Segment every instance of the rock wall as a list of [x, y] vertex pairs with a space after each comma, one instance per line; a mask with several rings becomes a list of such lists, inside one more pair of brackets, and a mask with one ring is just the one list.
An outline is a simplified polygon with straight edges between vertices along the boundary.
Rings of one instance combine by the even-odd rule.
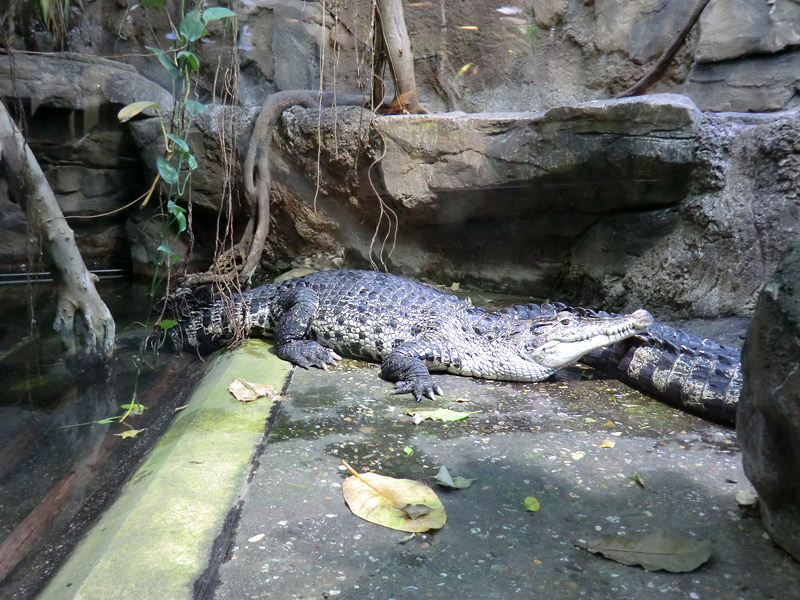
[[[414, 49], [422, 101], [432, 111], [533, 111], [617, 95], [639, 79], [672, 43], [699, 0], [520, 0], [516, 2], [473, 0], [453, 1], [405, 3], [405, 15]], [[335, 89], [355, 93], [368, 82], [369, 65], [370, 0], [340, 0], [334, 4], [292, 0], [235, 0], [224, 3], [238, 13], [236, 33], [222, 23], [212, 23], [209, 38], [197, 50], [201, 65], [200, 84], [205, 93], [224, 88], [217, 71], [239, 61], [239, 98], [246, 104], [258, 104], [271, 92], [289, 89]], [[658, 82], [648, 92], [685, 93], [703, 111], [776, 111], [797, 105], [800, 70], [800, 4], [792, 0], [712, 0]], [[165, 47], [171, 29], [164, 10], [116, 0], [73, 3], [65, 45], [67, 50], [116, 57], [169, 89], [169, 80], [145, 46]], [[40, 26], [27, 36], [18, 28], [9, 40], [18, 49], [46, 51], [58, 48], [54, 35]], [[174, 23], [180, 21], [177, 0], [168, 1]]]
[[[63, 54], [41, 59], [28, 55], [0, 56], [0, 95], [9, 109], [24, 116], [26, 138], [43, 170], [75, 235], [85, 261], [90, 269], [130, 268], [130, 245], [125, 230], [126, 213], [114, 212], [131, 202], [147, 189], [134, 140], [127, 127], [120, 126], [116, 112], [126, 104], [142, 98], [152, 99], [166, 111], [172, 97], [161, 88], [139, 76], [133, 68], [96, 57]], [[18, 205], [9, 198], [3, 181], [0, 187], [0, 272], [23, 272], [32, 268], [27, 245], [29, 238], [25, 217]]]
[[[800, 4], [781, 0], [713, 0], [653, 90], [681, 91], [687, 96], [655, 96], [627, 102], [583, 101], [615, 95], [637, 80], [673, 40], [695, 2], [691, 0], [529, 0], [512, 5], [471, 0], [455, 3], [442, 1], [406, 5], [424, 103], [432, 110], [502, 111], [488, 114], [374, 118], [347, 109], [323, 114], [287, 111], [274, 140], [276, 183], [271, 257], [322, 267], [380, 262], [413, 275], [472, 282], [490, 288], [561, 297], [617, 308], [636, 303], [692, 315], [750, 314], [755, 296], [798, 226], [795, 111], [768, 116], [717, 114], [713, 111], [774, 111], [796, 105], [796, 50], [800, 28]], [[369, 72], [366, 44], [370, 19], [367, 0], [340, 0], [335, 16], [330, 5], [294, 0], [243, 0], [230, 4], [239, 16], [234, 29], [217, 21], [198, 50], [200, 99], [210, 104], [224, 85], [220, 72], [236, 63], [238, 108], [219, 108], [204, 115], [192, 140], [203, 165], [193, 183], [199, 253], [213, 249], [217, 208], [231, 200], [231, 211], [242, 217], [238, 179], [231, 192], [220, 185], [226, 168], [219, 146], [220, 130], [237, 142], [239, 158], [244, 152], [257, 106], [272, 91], [300, 87], [356, 91]], [[114, 101], [98, 100], [111, 136], [92, 156], [70, 155], [66, 141], [57, 157], [34, 137], [67, 214], [92, 216], [120, 206], [147, 186], [154, 157], [161, 152], [158, 123], [141, 119], [132, 128], [145, 173], [138, 179], [131, 142], [109, 116], [125, 101], [158, 96], [158, 91], [131, 86]], [[166, 75], [144, 46], [168, 44], [169, 23], [162, 10], [106, 0], [73, 5], [67, 46], [85, 52], [118, 56], [152, 80], [167, 86]], [[93, 93], [51, 69], [53, 81], [21, 94], [42, 118], [51, 110], [67, 110], [66, 120], [88, 121], [71, 142], [93, 146], [101, 137], [78, 102]], [[131, 238], [152, 246], [149, 217], [140, 215], [124, 231], [125, 219], [87, 222], [101, 227], [78, 235], [92, 263], [123, 256]], [[0, 193], [3, 222], [9, 232], [0, 248], [6, 264], [19, 264], [24, 235], [21, 217]], [[10, 38], [14, 45], [53, 49], [53, 35], [44, 29]], [[20, 93], [20, 74], [38, 70], [19, 54], [14, 78], [6, 77], [5, 98]], [[41, 86], [73, 90], [72, 105], [53, 96], [41, 101]], [[153, 251], [136, 243], [134, 265], [152, 261]], [[321, 176], [317, 182], [317, 154], [321, 147]]]
[[[776, 265], [781, 253], [800, 230], [798, 115], [796, 111], [775, 115], [704, 114], [684, 96], [655, 95], [616, 101], [597, 101], [534, 113], [495, 113], [378, 117], [371, 123], [356, 109], [323, 112], [322, 119], [316, 111], [289, 110], [284, 115], [276, 142], [286, 161], [275, 171], [283, 192], [281, 197], [294, 207], [306, 205], [313, 194], [318, 143], [322, 144], [321, 187], [316, 203], [318, 219], [325, 222], [325, 240], [311, 236], [295, 248], [299, 263], [319, 249], [357, 265], [383, 261], [394, 271], [444, 282], [461, 281], [491, 289], [565, 299], [618, 309], [641, 304], [677, 316], [747, 315], [752, 312], [756, 294]], [[302, 212], [292, 207], [293, 221], [303, 222]]]

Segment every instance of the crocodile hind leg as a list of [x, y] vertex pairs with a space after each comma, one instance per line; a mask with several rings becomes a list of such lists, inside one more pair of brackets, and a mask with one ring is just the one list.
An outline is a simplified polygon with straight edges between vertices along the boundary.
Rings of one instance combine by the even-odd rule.
[[280, 315], [277, 319], [274, 331], [278, 357], [306, 369], [311, 366], [327, 369], [328, 365], [333, 365], [342, 358], [332, 350], [324, 347], [314, 340], [309, 339], [308, 332], [319, 306], [319, 299], [316, 293], [310, 288], [301, 287], [293, 289], [279, 296], [275, 302], [275, 312]]
[[418, 402], [424, 397], [434, 400], [434, 394], [443, 395], [442, 389], [432, 381], [429, 370], [423, 361], [432, 357], [432, 349], [427, 345], [416, 341], [401, 345], [390, 353], [383, 361], [381, 367], [381, 377], [391, 382], [395, 382], [396, 388], [393, 393], [398, 394], [411, 393]]

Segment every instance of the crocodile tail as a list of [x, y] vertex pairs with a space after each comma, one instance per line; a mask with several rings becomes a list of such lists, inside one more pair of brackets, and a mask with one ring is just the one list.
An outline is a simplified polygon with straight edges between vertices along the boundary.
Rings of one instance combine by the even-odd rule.
[[231, 345], [253, 334], [260, 334], [269, 330], [269, 304], [274, 286], [263, 286], [228, 297], [218, 298], [214, 302], [197, 306], [186, 306], [182, 312], [177, 325], [168, 331], [174, 347], [197, 351], [203, 354]]
[[[738, 350], [685, 332], [660, 323], [654, 323], [647, 331], [612, 345], [596, 350], [582, 358], [580, 362], [598, 369], [670, 405], [713, 421], [731, 426], [735, 424], [738, 401], [742, 387], [741, 357]], [[518, 319], [534, 319], [566, 310], [582, 316], [603, 318], [615, 316], [611, 313], [556, 303], [539, 305], [533, 304], [517, 305], [497, 312]]]
[[735, 425], [737, 407], [742, 385], [742, 374], [739, 350], [697, 337], [661, 324], [654, 324], [649, 331], [587, 355], [581, 362], [611, 374], [615, 377], [675, 407], [719, 423], [731, 426]]

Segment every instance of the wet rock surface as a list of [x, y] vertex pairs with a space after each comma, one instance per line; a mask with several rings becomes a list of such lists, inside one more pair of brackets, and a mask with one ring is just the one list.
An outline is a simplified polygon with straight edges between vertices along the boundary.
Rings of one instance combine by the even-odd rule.
[[[404, 410], [422, 407], [409, 398], [388, 395], [391, 385], [378, 379], [378, 366], [349, 362], [330, 372], [295, 370], [250, 483], [231, 544], [230, 559], [219, 568], [215, 598], [505, 598], [544, 595], [549, 598], [607, 598], [655, 596], [667, 598], [781, 598], [800, 584], [800, 566], [768, 540], [758, 520], [741, 518], [734, 499], [737, 490], [748, 489], [733, 432], [680, 413], [582, 368], [567, 369], [557, 380], [534, 385], [490, 382], [445, 375], [434, 376], [447, 395], [423, 406], [482, 412], [455, 423], [426, 421], [416, 426]], [[343, 459], [359, 470], [425, 481], [435, 488], [449, 516], [444, 529], [400, 543], [407, 534], [364, 522], [349, 512], [342, 497]], [[712, 540], [712, 559], [697, 571], [684, 574], [652, 572], [611, 562], [579, 548], [587, 541], [608, 535], [641, 533], [664, 529], [693, 538]], [[478, 479], [469, 489], [445, 491], [431, 480], [442, 464], [454, 475]], [[536, 496], [542, 507], [536, 514], [523, 511], [525, 497]], [[630, 478], [638, 473], [643, 489]]]
[[[370, 259], [394, 272], [444, 283], [455, 281], [489, 289], [528, 294], [613, 310], [647, 307], [675, 317], [751, 315], [757, 293], [798, 231], [800, 172], [796, 143], [799, 121], [797, 111], [766, 115], [701, 113], [687, 97], [663, 94], [558, 107], [545, 112], [418, 115], [378, 117], [369, 129], [367, 116], [355, 108], [320, 112], [294, 109], [285, 112], [275, 138], [283, 159], [273, 172], [279, 189], [274, 210], [282, 232], [295, 231], [275, 245], [291, 252], [297, 265], [307, 263], [322, 254], [337, 257], [327, 267], [368, 265]], [[315, 196], [314, 178], [320, 169], [320, 194]]]
[[800, 243], [798, 239], [782, 259], [778, 269], [761, 293], [743, 351], [743, 365], [746, 376], [737, 418], [737, 432], [742, 444], [745, 472], [760, 495], [763, 523], [775, 541], [800, 561], [800, 448], [797, 443], [800, 438], [800, 376], [797, 369], [800, 361]]

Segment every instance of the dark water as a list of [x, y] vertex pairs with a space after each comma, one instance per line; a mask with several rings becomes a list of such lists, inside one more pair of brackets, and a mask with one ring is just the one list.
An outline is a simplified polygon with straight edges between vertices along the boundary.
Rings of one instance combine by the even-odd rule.
[[[145, 330], [143, 325], [150, 311], [145, 286], [123, 281], [107, 281], [100, 284], [100, 293], [109, 306], [117, 324], [118, 353], [109, 369], [70, 370], [63, 360], [60, 345], [51, 326], [54, 313], [55, 291], [51, 284], [42, 284], [32, 290], [24, 286], [0, 286], [0, 306], [4, 307], [0, 323], [0, 598], [31, 598], [64, 559], [99, 513], [114, 497], [171, 419], [175, 408], [184, 403], [187, 393], [200, 371], [193, 356], [149, 353], [139, 360], [138, 344]], [[137, 401], [146, 407], [142, 414], [129, 416], [124, 423], [102, 421], [123, 414], [121, 406], [132, 402], [135, 389]], [[124, 439], [118, 434], [133, 430], [142, 430], [135, 437]]]

